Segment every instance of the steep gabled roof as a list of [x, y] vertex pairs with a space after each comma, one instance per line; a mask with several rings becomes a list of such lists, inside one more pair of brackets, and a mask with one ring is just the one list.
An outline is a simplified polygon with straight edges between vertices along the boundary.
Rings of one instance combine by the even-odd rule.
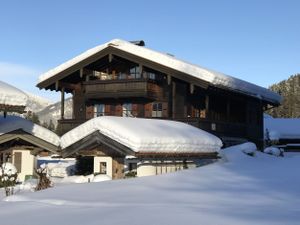
[[58, 148], [60, 144], [60, 137], [53, 132], [28, 120], [25, 119], [17, 116], [9, 116], [6, 118], [0, 118], [0, 137], [11, 132], [21, 130], [33, 136]]
[[185, 123], [167, 120], [149, 119], [122, 117], [104, 116], [92, 119], [84, 123], [68, 132], [61, 137], [61, 147], [63, 152], [73, 145], [88, 137], [88, 139], [97, 139], [97, 133], [100, 133], [102, 136], [107, 137], [125, 147], [125, 153], [127, 149], [135, 153], [171, 153], [175, 154], [182, 153], [211, 153], [219, 151], [222, 145], [221, 139], [209, 133]]
[[[255, 97], [274, 104], [280, 104], [281, 100], [282, 100], [280, 95], [260, 86], [211, 70], [177, 59], [175, 57], [149, 49], [145, 47], [136, 45], [126, 41], [118, 39], [115, 39], [107, 43], [92, 48], [72, 59], [45, 73], [40, 76], [38, 82], [37, 86], [41, 88], [45, 88], [44, 82], [49, 79], [53, 79], [58, 76], [63, 72], [85, 60], [96, 55], [100, 52], [108, 48], [113, 48], [136, 56], [141, 58], [185, 74], [191, 77], [202, 80], [213, 86], [241, 93]], [[63, 77], [59, 77], [61, 80]]]

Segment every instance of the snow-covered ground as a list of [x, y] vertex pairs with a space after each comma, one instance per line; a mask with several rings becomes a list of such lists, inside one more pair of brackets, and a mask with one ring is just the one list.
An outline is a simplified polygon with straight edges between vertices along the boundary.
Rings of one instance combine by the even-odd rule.
[[248, 156], [243, 152], [252, 152], [253, 145], [249, 144], [249, 151], [247, 146], [233, 147], [223, 150], [223, 159], [216, 163], [195, 169], [157, 176], [122, 180], [107, 181], [99, 183], [88, 183], [82, 184], [60, 185], [47, 190], [34, 193], [26, 193], [15, 195], [0, 202], [0, 208], [1, 224], [24, 225], [28, 224], [32, 225], [37, 224], [49, 225], [56, 224], [81, 224], [111, 224], [115, 225], [122, 224], [139, 225], [158, 224], [167, 225], [198, 224], [212, 225], [228, 224], [232, 225], [251, 224], [286, 225], [299, 224], [300, 218], [300, 176], [298, 172], [300, 157], [299, 153], [284, 157], [278, 157], [255, 151], [255, 157]]

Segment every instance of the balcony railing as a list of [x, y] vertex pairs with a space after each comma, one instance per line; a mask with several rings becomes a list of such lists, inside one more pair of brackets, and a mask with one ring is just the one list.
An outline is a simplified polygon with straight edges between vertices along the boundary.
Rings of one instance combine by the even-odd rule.
[[156, 98], [159, 94], [159, 89], [158, 85], [151, 80], [147, 79], [125, 79], [123, 80], [96, 80], [84, 82], [85, 89], [85, 93], [87, 98], [110, 98], [131, 97], [137, 97]]

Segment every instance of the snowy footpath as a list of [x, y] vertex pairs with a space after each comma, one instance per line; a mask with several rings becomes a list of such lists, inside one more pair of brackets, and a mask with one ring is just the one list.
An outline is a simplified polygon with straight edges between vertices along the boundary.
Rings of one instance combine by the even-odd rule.
[[134, 225], [180, 225], [184, 224], [199, 225], [220, 225], [224, 224], [233, 225], [255, 224], [278, 225], [285, 225], [300, 224], [300, 176], [298, 172], [300, 164], [300, 154], [278, 157], [258, 152], [252, 158], [241, 151], [248, 152], [248, 147], [234, 147], [223, 150], [223, 159], [216, 163], [195, 169], [157, 176], [132, 179], [107, 181], [99, 183], [74, 184], [55, 187], [41, 192], [18, 194], [0, 201], [0, 225], [51, 225], [56, 224], [65, 225], [100, 224], [123, 225], [127, 224]]

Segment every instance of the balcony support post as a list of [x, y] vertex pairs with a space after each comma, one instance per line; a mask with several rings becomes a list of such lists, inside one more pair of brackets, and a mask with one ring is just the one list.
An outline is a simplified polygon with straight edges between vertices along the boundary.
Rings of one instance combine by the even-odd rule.
[[61, 119], [64, 119], [64, 105], [65, 101], [64, 103], [65, 99], [65, 89], [66, 88], [62, 87], [61, 92]]

